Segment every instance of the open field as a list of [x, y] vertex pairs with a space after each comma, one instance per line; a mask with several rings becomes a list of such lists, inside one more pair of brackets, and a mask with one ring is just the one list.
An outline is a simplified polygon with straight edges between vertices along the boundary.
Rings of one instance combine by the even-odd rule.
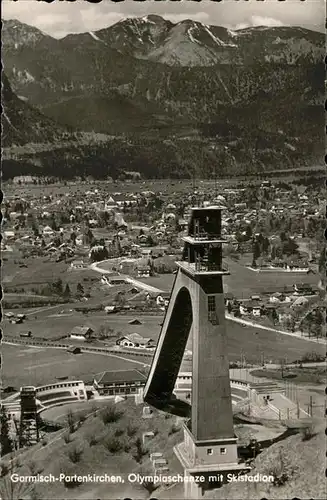
[[263, 370], [253, 370], [250, 374], [256, 377], [260, 377], [283, 381], [285, 380], [289, 380], [295, 383], [299, 383], [303, 384], [308, 383], [320, 384], [324, 384], [326, 380], [326, 374], [327, 372], [326, 367], [307, 367], [303, 366], [303, 368], [293, 367], [284, 369], [283, 374], [281, 370], [282, 369], [276, 370], [267, 369]]
[[176, 275], [174, 274], [162, 274], [160, 275], [147, 278], [137, 278], [137, 280], [166, 292], [170, 292]]
[[70, 263], [62, 261], [60, 262], [54, 262], [48, 258], [36, 257], [30, 257], [21, 261], [28, 267], [19, 267], [20, 260], [14, 263], [11, 258], [4, 265], [3, 273], [4, 285], [5, 290], [14, 287], [25, 287], [23, 288], [38, 287], [56, 281], [61, 278], [64, 284], [68, 282], [70, 286], [86, 280], [90, 283], [92, 279], [97, 280], [101, 279], [99, 274], [89, 269], [82, 269], [76, 270], [70, 268]]
[[235, 261], [229, 258], [224, 259], [228, 265], [231, 274], [224, 279], [224, 285], [225, 292], [233, 293], [238, 298], [249, 298], [250, 294], [269, 292], [282, 291], [284, 286], [291, 286], [296, 283], [300, 283], [304, 282], [317, 286], [320, 278], [318, 274], [283, 273], [259, 273], [252, 271]]
[[[86, 326], [91, 327], [95, 332], [102, 325], [112, 329], [117, 333], [122, 332], [123, 334], [132, 333], [138, 333], [146, 337], [150, 337], [156, 340], [160, 332], [160, 324], [163, 320], [163, 316], [155, 316], [131, 315], [108, 315], [104, 312], [93, 312], [86, 315], [75, 311], [69, 312], [69, 306], [62, 305], [51, 309], [46, 309], [42, 311], [33, 313], [21, 324], [11, 324], [6, 322], [3, 327], [5, 335], [15, 336], [27, 331], [31, 331], [34, 337], [42, 337], [50, 340], [58, 338], [65, 335], [69, 335], [72, 329], [76, 326]], [[138, 318], [143, 323], [140, 325], [130, 325], [128, 321]], [[66, 311], [62, 314], [58, 314], [61, 310]]]
[[[75, 356], [61, 350], [51, 349], [31, 349], [20, 346], [3, 345], [4, 368], [2, 373], [4, 385], [12, 385], [17, 386], [28, 383], [45, 383], [53, 381], [57, 374], [85, 378], [104, 370], [117, 369], [122, 369], [134, 363], [121, 359], [92, 354], [84, 354]], [[308, 352], [314, 351], [324, 355], [326, 350], [323, 345], [265, 330], [256, 329], [252, 327], [244, 327], [231, 321], [226, 321], [228, 352], [230, 361], [240, 361], [242, 356], [248, 363], [259, 364], [263, 355], [266, 363], [278, 363], [287, 356], [287, 361], [291, 362], [299, 359]], [[28, 319], [24, 325], [5, 325], [4, 334], [18, 335], [20, 331], [31, 330], [35, 336], [53, 338], [70, 331], [75, 325], [89, 325], [95, 328], [101, 325], [109, 326], [118, 332], [129, 333], [137, 332], [144, 336], [149, 336], [155, 340], [159, 337], [163, 316], [140, 316], [141, 325], [129, 325], [128, 321], [139, 316], [108, 316], [101, 314], [97, 315], [93, 314], [86, 318], [81, 313], [74, 313], [70, 316], [54, 316], [51, 311], [42, 311], [38, 320]], [[138, 357], [123, 353], [122, 357], [137, 361]], [[140, 367], [138, 362], [133, 365]], [[82, 345], [77, 341], [72, 343]], [[191, 348], [191, 341], [187, 347]], [[148, 359], [143, 363], [150, 363]]]
[[[115, 332], [124, 334], [136, 332], [145, 337], [150, 337], [156, 341], [158, 340], [164, 316], [144, 315], [107, 315], [103, 312], [91, 313], [86, 316], [78, 312], [70, 312], [62, 315], [58, 314], [60, 307], [42, 310], [36, 314], [36, 320], [33, 314], [21, 325], [4, 324], [4, 334], [14, 335], [31, 330], [34, 336], [52, 339], [69, 334], [73, 327], [85, 325], [97, 330], [102, 325], [112, 328]], [[303, 354], [313, 350], [324, 355], [324, 345], [313, 342], [253, 327], [245, 327], [232, 321], [227, 321], [228, 353], [231, 361], [240, 360], [242, 352], [248, 362], [260, 362], [262, 353], [267, 361], [278, 362], [286, 356], [289, 362], [301, 358]], [[130, 325], [129, 321], [136, 318], [141, 321], [142, 325]], [[68, 306], [60, 309], [68, 310]]]
[[22, 346], [14, 346], [4, 344], [2, 347], [3, 363], [2, 374], [2, 380], [3, 386], [11, 385], [18, 389], [23, 385], [33, 385], [37, 386], [42, 385], [56, 381], [56, 376], [65, 377], [66, 375], [70, 379], [79, 379], [92, 382], [95, 375], [107, 370], [129, 369], [134, 368], [138, 369], [142, 368], [142, 364], [124, 359], [106, 355], [87, 354], [74, 355], [69, 353], [64, 350]]
[[[149, 179], [138, 182], [122, 181], [124, 182], [94, 181], [88, 181], [80, 182], [78, 181], [45, 185], [18, 185], [8, 182], [4, 182], [3, 189], [7, 196], [11, 196], [18, 195], [22, 197], [34, 196], [34, 197], [50, 195], [65, 195], [68, 189], [70, 193], [82, 193], [89, 190], [99, 189], [104, 189], [109, 193], [119, 192], [130, 193], [150, 190], [155, 192], [158, 191], [169, 194], [180, 192], [193, 192], [193, 179], [187, 179], [174, 180], [170, 179]], [[314, 165], [310, 166], [297, 166], [296, 169], [274, 170], [265, 172], [261, 177], [257, 173], [253, 175], [229, 177], [228, 178], [220, 177], [217, 181], [218, 189], [257, 184], [268, 178], [272, 182], [291, 182], [297, 180], [300, 172], [301, 177], [308, 177], [314, 175], [319, 175], [323, 176], [323, 169], [321, 165]], [[212, 180], [197, 178], [196, 183], [198, 188], [203, 189], [212, 188]]]
[[[247, 268], [244, 265], [229, 258], [224, 259], [228, 266], [231, 274], [224, 277], [224, 289], [226, 293], [233, 293], [235, 297], [240, 299], [245, 298], [249, 298], [251, 294], [273, 292], [283, 290], [284, 286], [291, 286], [296, 283], [300, 283], [304, 282], [317, 286], [321, 277], [317, 274], [285, 273], [276, 272], [266, 273], [258, 273]], [[156, 287], [165, 291], [170, 291], [175, 277], [175, 274], [165, 274], [148, 278], [142, 278], [138, 280], [152, 286]]]

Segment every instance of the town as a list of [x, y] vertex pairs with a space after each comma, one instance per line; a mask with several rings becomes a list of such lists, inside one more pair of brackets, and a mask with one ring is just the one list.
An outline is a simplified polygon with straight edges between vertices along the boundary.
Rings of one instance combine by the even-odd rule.
[[[11, 324], [25, 324], [20, 317], [14, 314], [16, 306], [36, 307], [59, 304], [74, 304], [73, 309], [89, 314], [102, 310], [108, 314], [125, 311], [156, 313], [164, 310], [168, 303], [170, 290], [182, 251], [181, 238], [187, 227], [190, 206], [217, 204], [225, 206], [222, 224], [223, 234], [228, 243], [224, 249], [224, 260], [234, 276], [226, 279], [225, 299], [227, 316], [237, 320], [243, 318], [262, 325], [318, 338], [323, 336], [323, 287], [320, 276], [324, 257], [322, 249], [324, 212], [323, 192], [319, 187], [264, 181], [256, 186], [222, 188], [218, 193], [202, 183], [192, 195], [178, 183], [176, 190], [142, 191], [142, 183], [138, 187], [139, 191], [119, 192], [96, 185], [74, 187], [70, 186], [67, 195], [58, 187], [40, 189], [32, 184], [23, 196], [18, 195], [20, 189], [15, 178], [12, 188], [8, 188], [3, 217], [3, 234], [2, 249], [5, 265], [4, 283], [6, 294], [4, 305], [14, 310], [6, 313]], [[19, 330], [11, 325], [7, 335]]]
[[[323, 190], [315, 178], [259, 180], [255, 182], [232, 181], [187, 181], [177, 182], [130, 180], [123, 183], [103, 182], [75, 182], [67, 186], [57, 183], [35, 183], [32, 177], [21, 177], [7, 184], [3, 213], [3, 237], [4, 337], [2, 347], [5, 368], [2, 375], [2, 421], [8, 429], [11, 445], [4, 453], [36, 446], [40, 441], [46, 448], [52, 434], [65, 432], [63, 439], [67, 446], [84, 425], [94, 420], [106, 426], [124, 416], [115, 438], [105, 441], [111, 456], [119, 456], [124, 445], [116, 440], [119, 433], [128, 432], [136, 415], [143, 431], [136, 440], [137, 462], [151, 450], [147, 472], [161, 475], [175, 469], [169, 437], [165, 450], [155, 440], [166, 432], [175, 439], [181, 432], [181, 417], [163, 419], [163, 413], [146, 405], [143, 399], [147, 378], [167, 312], [179, 263], [183, 258], [183, 239], [190, 229], [190, 217], [194, 208], [218, 207], [222, 214], [221, 234], [223, 238], [224, 300], [231, 388], [234, 418], [273, 419], [275, 428], [245, 439], [243, 421], [235, 426], [238, 442], [238, 452], [248, 460], [259, 454], [268, 435], [270, 443], [277, 442], [294, 419], [310, 434], [308, 419], [321, 419], [325, 404], [322, 396], [301, 385], [302, 380], [321, 383], [325, 358], [323, 225], [324, 221]], [[192, 340], [189, 338], [174, 390], [174, 395], [187, 403], [192, 399]], [[142, 484], [143, 493], [166, 488], [159, 484]], [[81, 451], [74, 449], [68, 460], [73, 461]], [[98, 438], [90, 436], [88, 445], [95, 446]], [[206, 236], [200, 232], [198, 237], [205, 240]]]

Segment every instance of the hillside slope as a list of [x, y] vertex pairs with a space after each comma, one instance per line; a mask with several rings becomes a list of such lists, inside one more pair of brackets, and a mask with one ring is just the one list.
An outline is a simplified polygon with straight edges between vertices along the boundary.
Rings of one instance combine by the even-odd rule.
[[[84, 483], [59, 481], [48, 484], [39, 483], [33, 486], [17, 483], [10, 486], [9, 470], [5, 469], [0, 481], [0, 493], [2, 498], [47, 499], [84, 500], [92, 498], [102, 498], [108, 500], [119, 498], [128, 498], [147, 499], [151, 496], [159, 499], [176, 500], [182, 499], [183, 487], [181, 483], [167, 490], [163, 487], [153, 490], [150, 485], [143, 485], [128, 480], [128, 474], [150, 475], [154, 473], [149, 457], [150, 452], [161, 452], [168, 463], [170, 473], [184, 473], [174, 454], [173, 447], [183, 439], [181, 424], [176, 418], [155, 410], [151, 419], [142, 418], [142, 405], [136, 406], [130, 402], [124, 401], [115, 406], [114, 412], [103, 409], [96, 415], [91, 416], [86, 419], [75, 418], [76, 431], [72, 432], [64, 429], [53, 434], [45, 441], [26, 450], [19, 451], [12, 470], [20, 475], [50, 475], [57, 476], [61, 473], [68, 475], [104, 474], [121, 476], [125, 483], [94, 483], [90, 481]], [[232, 483], [205, 494], [204, 499], [238, 500], [242, 498], [250, 498], [254, 500], [265, 498], [280, 500], [287, 498], [325, 498], [324, 428], [322, 423], [319, 433], [304, 441], [301, 434], [294, 435], [265, 449], [255, 460], [250, 475], [258, 473], [275, 476], [279, 481], [278, 485], [261, 482], [257, 483]], [[145, 449], [139, 446], [142, 432], [154, 431], [154, 436]], [[1, 459], [1, 465], [8, 463], [8, 456]]]
[[47, 117], [16, 96], [12, 91], [6, 75], [2, 73], [2, 86], [1, 90], [2, 104], [2, 144], [4, 147], [14, 145], [23, 145], [27, 143], [52, 143], [58, 140], [62, 140], [70, 135], [69, 133]]

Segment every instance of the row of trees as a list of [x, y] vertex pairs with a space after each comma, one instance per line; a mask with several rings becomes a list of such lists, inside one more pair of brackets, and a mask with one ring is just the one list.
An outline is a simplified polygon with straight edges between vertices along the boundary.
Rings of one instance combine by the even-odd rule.
[[14, 443], [10, 435], [10, 426], [8, 416], [6, 412], [5, 407], [2, 405], [0, 409], [0, 441], [1, 453], [1, 457], [8, 454], [13, 452], [15, 449]]
[[41, 291], [43, 295], [57, 295], [65, 299], [69, 299], [74, 296], [78, 298], [85, 296], [85, 291], [83, 286], [81, 283], [77, 283], [75, 293], [72, 292], [70, 287], [67, 282], [65, 286], [63, 282], [60, 278], [52, 283], [48, 283], [45, 288]]

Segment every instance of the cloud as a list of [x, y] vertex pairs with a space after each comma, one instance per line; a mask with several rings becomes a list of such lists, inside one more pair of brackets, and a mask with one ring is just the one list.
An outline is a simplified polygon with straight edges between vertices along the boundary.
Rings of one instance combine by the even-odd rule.
[[284, 26], [284, 24], [280, 20], [268, 17], [256, 16], [252, 16], [249, 20], [229, 27], [235, 30], [244, 29], [249, 27], [262, 26], [272, 27], [277, 26]]
[[167, 0], [158, 2], [153, 0], [139, 2], [128, 0], [118, 3], [106, 0], [96, 4], [81, 0], [71, 2], [58, 0], [51, 3], [41, 2], [34, 0], [22, 0], [15, 2], [11, 0], [2, 0], [2, 18], [7, 19], [17, 19], [22, 22], [36, 27], [52, 36], [61, 37], [69, 33], [75, 33], [101, 29], [109, 26], [126, 17], [140, 17], [150, 14], [157, 14], [176, 23], [187, 18], [209, 24], [228, 27], [232, 29], [259, 25], [272, 26], [294, 25], [324, 31], [325, 5], [324, 0], [315, 0], [279, 2], [275, 0], [239, 2], [228, 0], [219, 3], [208, 0], [203, 0], [199, 2], [183, 0], [179, 2]]
[[269, 26], [267, 27], [276, 26], [282, 26], [285, 24], [279, 20], [268, 17], [254, 16], [253, 15], [251, 19], [252, 25], [253, 26]]
[[203, 23], [209, 23], [210, 19], [210, 17], [208, 13], [204, 12], [199, 12], [192, 15], [188, 16], [184, 14], [167, 14], [162, 17], [164, 17], [169, 20], [175, 23], [181, 22], [189, 17], [190, 19]]

